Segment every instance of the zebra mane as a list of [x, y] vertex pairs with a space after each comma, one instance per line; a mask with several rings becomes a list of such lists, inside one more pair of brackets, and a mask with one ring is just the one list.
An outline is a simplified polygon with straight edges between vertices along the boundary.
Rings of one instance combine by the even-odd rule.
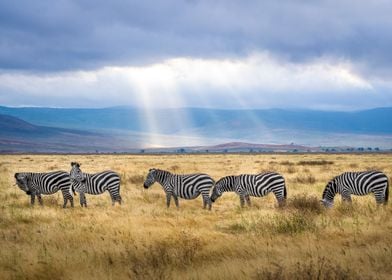
[[221, 178], [217, 181], [216, 180], [216, 184], [217, 184], [224, 180], [228, 180], [229, 178], [238, 177], [234, 175], [228, 175], [230, 176], [226, 176]]
[[80, 168], [81, 164], [77, 162], [71, 162], [71, 165], [72, 167], [75, 166], [78, 168]]

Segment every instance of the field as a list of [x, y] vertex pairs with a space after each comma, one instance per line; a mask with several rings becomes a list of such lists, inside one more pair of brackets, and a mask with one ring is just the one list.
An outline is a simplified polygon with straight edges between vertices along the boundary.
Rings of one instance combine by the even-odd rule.
[[[332, 210], [323, 210], [318, 201], [328, 180], [341, 172], [377, 169], [392, 177], [392, 154], [340, 155], [228, 155], [169, 155], [165, 156], [101, 155], [12, 155], [0, 155], [0, 279], [392, 279], [392, 206], [376, 207], [373, 196], [353, 197], [353, 206], [342, 203], [339, 195], [336, 199], [335, 206]], [[225, 175], [266, 171], [279, 171], [286, 179], [288, 190], [288, 202], [284, 208], [278, 208], [272, 195], [262, 198], [252, 198], [252, 207], [239, 208], [239, 198], [233, 194], [225, 194], [213, 204], [212, 211], [203, 210], [201, 197], [191, 201], [180, 200], [180, 209], [176, 209], [172, 200], [171, 208], [167, 209], [163, 190], [158, 184], [154, 185], [148, 190], [143, 190], [143, 182], [147, 172], [152, 166], [178, 173], [206, 172], [216, 180]], [[44, 196], [44, 206], [30, 206], [28, 197], [14, 185], [13, 173], [24, 171], [70, 170], [70, 161], [79, 161], [84, 172], [93, 172], [109, 169], [114, 170], [121, 174], [123, 205], [112, 207], [108, 193], [98, 196], [87, 195], [88, 208], [80, 208], [79, 196], [75, 197], [75, 208], [62, 209], [62, 197], [60, 193], [50, 196]]]

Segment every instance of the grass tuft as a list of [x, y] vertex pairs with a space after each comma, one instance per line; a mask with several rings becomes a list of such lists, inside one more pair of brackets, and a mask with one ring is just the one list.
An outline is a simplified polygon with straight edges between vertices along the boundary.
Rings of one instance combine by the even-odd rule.
[[363, 276], [356, 270], [344, 267], [340, 264], [325, 257], [320, 257], [315, 260], [305, 261], [300, 261], [289, 267], [285, 267], [279, 264], [275, 264], [271, 269], [271, 267], [260, 269], [256, 272], [255, 279], [272, 280], [278, 279], [285, 280], [311, 280], [315, 279], [322, 280], [339, 280], [343, 279], [347, 280], [372, 279], [372, 278]]

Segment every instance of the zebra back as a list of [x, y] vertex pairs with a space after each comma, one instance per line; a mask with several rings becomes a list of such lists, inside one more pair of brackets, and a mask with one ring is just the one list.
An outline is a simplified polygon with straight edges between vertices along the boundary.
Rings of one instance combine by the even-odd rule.
[[37, 192], [43, 194], [50, 194], [58, 191], [59, 190], [67, 190], [70, 192], [71, 183], [70, 182], [70, 178], [68, 173], [64, 171], [53, 171], [55, 172], [41, 173], [26, 172], [20, 173], [16, 173], [15, 175], [18, 185], [23, 181], [25, 182], [26, 189], [31, 192]]
[[111, 188], [115, 188], [120, 189], [120, 176], [116, 172], [109, 170], [96, 173], [91, 174], [89, 173], [83, 173], [84, 180], [75, 185], [75, 190], [77, 191], [83, 189], [85, 193], [92, 194], [100, 194]]

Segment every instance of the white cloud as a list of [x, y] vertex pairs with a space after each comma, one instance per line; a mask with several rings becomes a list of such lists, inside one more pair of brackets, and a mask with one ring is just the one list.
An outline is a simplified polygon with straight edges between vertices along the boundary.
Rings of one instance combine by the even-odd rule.
[[[238, 102], [242, 100], [242, 106], [267, 106], [291, 107], [296, 104], [285, 104], [285, 98], [295, 94], [299, 94], [307, 96], [316, 102], [319, 97], [320, 102], [325, 102], [327, 96], [332, 94], [344, 96], [348, 92], [355, 92], [372, 91], [373, 87], [372, 82], [360, 76], [353, 70], [354, 66], [347, 61], [330, 58], [325, 58], [303, 63], [288, 62], [266, 53], [257, 53], [241, 59], [210, 59], [178, 58], [170, 59], [154, 64], [142, 66], [116, 67], [106, 67], [93, 71], [58, 72], [54, 74], [0, 73], [0, 103], [12, 103], [13, 98], [9, 94], [18, 94], [24, 97], [24, 101], [32, 103], [25, 105], [62, 106], [87, 106], [94, 107], [122, 105], [161, 107], [202, 106], [206, 104], [214, 104], [218, 107], [239, 107]], [[55, 103], [61, 104], [47, 104], [48, 101]], [[296, 107], [302, 107], [303, 103]], [[221, 99], [226, 96], [226, 100]]]

